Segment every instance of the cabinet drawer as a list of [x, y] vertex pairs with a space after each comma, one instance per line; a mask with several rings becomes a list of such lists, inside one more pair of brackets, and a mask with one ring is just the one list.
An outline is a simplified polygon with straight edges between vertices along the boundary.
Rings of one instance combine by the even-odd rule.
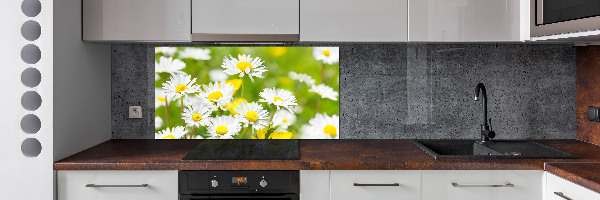
[[[133, 199], [156, 200], [178, 200], [178, 190], [177, 171], [172, 170], [150, 171], [120, 171], [122, 170], [114, 171], [69, 170], [67, 171], [57, 171], [57, 194], [59, 200], [129, 200]], [[86, 186], [93, 183], [96, 187]], [[143, 188], [141, 184], [148, 184]]]
[[390, 200], [395, 199], [412, 200], [416, 200], [420, 199], [421, 171], [341, 171], [333, 170], [331, 173], [330, 185], [331, 195], [331, 200], [363, 200], [367, 199], [378, 200]]
[[546, 197], [545, 200], [563, 200], [568, 199], [575, 200], [579, 200], [600, 199], [600, 194], [578, 185], [572, 182], [568, 181], [550, 173], [546, 173], [546, 189], [545, 193]]
[[424, 200], [485, 200], [508, 199], [517, 199], [542, 200], [542, 179], [543, 171], [529, 170], [475, 170], [471, 171], [445, 170], [443, 171], [423, 171], [422, 176], [423, 186], [422, 191]]

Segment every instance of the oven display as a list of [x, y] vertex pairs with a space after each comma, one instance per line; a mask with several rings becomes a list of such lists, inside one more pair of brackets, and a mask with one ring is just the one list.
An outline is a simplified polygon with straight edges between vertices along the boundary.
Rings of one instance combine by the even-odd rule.
[[235, 184], [246, 184], [247, 182], [247, 177], [232, 177], [232, 183]]

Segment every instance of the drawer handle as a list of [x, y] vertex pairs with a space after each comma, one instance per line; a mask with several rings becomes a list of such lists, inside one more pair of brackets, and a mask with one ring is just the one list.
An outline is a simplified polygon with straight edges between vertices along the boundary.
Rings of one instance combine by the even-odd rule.
[[572, 199], [568, 197], [561, 192], [554, 192], [554, 194], [566, 200], [572, 200]]
[[148, 185], [148, 184], [132, 185], [102, 185], [90, 184], [86, 184], [86, 187], [147, 187]]
[[354, 186], [400, 186], [400, 184], [399, 183], [385, 184], [365, 184], [357, 183], [353, 183]]
[[456, 183], [452, 183], [452, 186], [457, 187], [513, 187], [515, 186], [511, 183], [509, 183], [501, 185], [465, 185]]

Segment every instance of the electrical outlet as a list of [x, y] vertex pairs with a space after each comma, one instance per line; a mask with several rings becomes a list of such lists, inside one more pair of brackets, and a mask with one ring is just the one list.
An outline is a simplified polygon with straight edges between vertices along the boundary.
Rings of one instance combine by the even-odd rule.
[[129, 118], [142, 118], [142, 110], [141, 106], [129, 106]]

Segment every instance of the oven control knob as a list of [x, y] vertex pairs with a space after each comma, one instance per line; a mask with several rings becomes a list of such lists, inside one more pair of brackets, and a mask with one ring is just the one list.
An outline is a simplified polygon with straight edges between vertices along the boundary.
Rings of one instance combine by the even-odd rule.
[[211, 187], [214, 187], [212, 188], [217, 187], [218, 187], [218, 181], [216, 180], [211, 180]]
[[261, 187], [266, 187], [267, 185], [267, 181], [266, 181], [263, 179], [262, 179], [259, 184]]

